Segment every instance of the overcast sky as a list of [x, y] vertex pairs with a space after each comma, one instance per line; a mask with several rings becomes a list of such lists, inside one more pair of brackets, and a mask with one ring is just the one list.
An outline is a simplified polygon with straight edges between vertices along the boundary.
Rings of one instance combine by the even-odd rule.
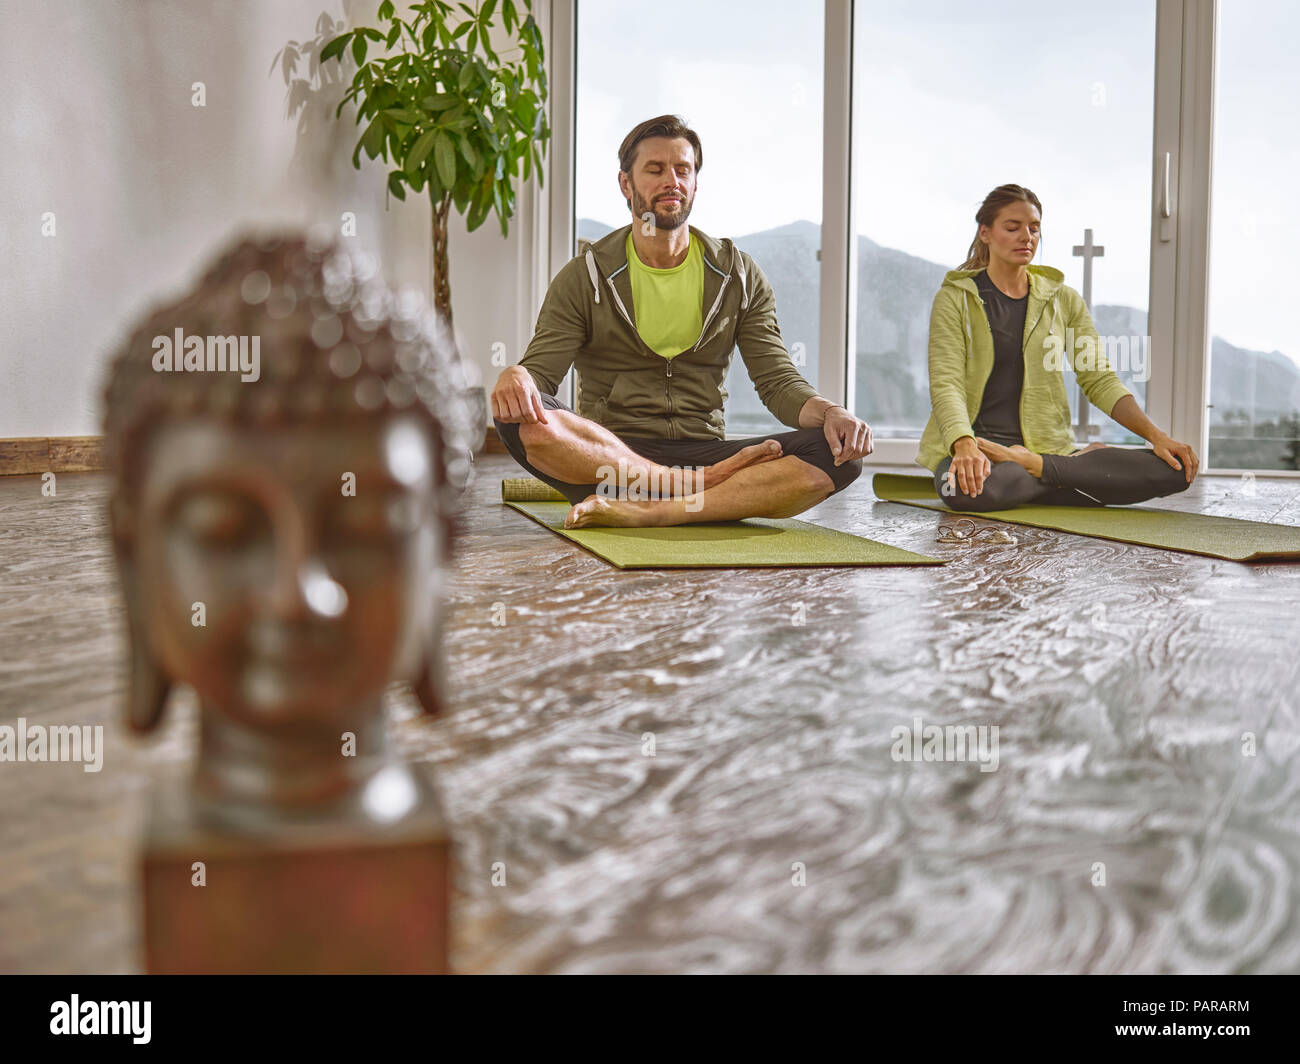
[[[1082, 288], [1081, 260], [1070, 253], [1088, 226], [1107, 253], [1094, 264], [1093, 301], [1146, 308], [1148, 300], [1155, 1], [1096, 0], [1086, 5], [1025, 5], [996, 0], [941, 0], [924, 4], [859, 0], [855, 22], [855, 185], [860, 235], [950, 267], [959, 264], [975, 232], [974, 212], [987, 191], [1007, 181], [1029, 186], [1044, 204], [1044, 238], [1037, 261], [1061, 268], [1072, 286]], [[823, 3], [819, 0], [754, 0], [737, 19], [735, 5], [718, 0], [662, 0], [652, 5], [630, 5], [620, 0], [579, 0], [576, 211], [617, 227], [629, 219], [616, 182], [618, 144], [635, 123], [663, 112], [681, 113], [703, 139], [704, 163], [691, 223], [717, 236], [738, 236], [803, 219], [821, 224]], [[1300, 30], [1300, 7], [1281, 0], [1234, 0], [1221, 6], [1211, 327], [1238, 346], [1300, 354], [1281, 318], [1289, 308], [1269, 274], [1295, 246], [1300, 216], [1289, 192], [1299, 158], [1297, 123], [1285, 108], [1300, 95], [1294, 60], [1285, 53]]]

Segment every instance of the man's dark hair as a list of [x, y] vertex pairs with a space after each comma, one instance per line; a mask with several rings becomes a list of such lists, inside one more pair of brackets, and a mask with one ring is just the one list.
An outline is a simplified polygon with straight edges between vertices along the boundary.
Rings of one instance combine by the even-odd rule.
[[630, 175], [635, 161], [638, 146], [641, 141], [652, 137], [683, 138], [688, 140], [694, 148], [695, 162], [695, 169], [697, 173], [702, 169], [702, 151], [700, 139], [696, 133], [688, 127], [679, 115], [664, 115], [644, 121], [633, 128], [620, 145], [619, 156], [620, 170]]

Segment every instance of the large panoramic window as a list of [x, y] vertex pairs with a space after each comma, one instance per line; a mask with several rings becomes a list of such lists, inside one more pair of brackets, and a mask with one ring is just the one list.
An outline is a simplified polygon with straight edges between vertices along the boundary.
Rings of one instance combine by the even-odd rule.
[[[618, 184], [618, 147], [629, 131], [644, 119], [667, 113], [680, 114], [701, 137], [704, 161], [689, 224], [715, 238], [729, 237], [753, 258], [773, 286], [781, 335], [802, 375], [817, 385], [820, 271], [824, 6], [822, 0], [758, 0], [740, 8], [724, 0], [666, 0], [641, 7], [611, 0], [579, 0], [577, 12], [577, 80], [575, 134], [575, 227], [578, 240], [594, 240], [632, 221]], [[729, 435], [748, 435], [784, 428], [760, 402], [737, 349], [727, 378], [726, 420]]]
[[[930, 305], [947, 271], [960, 266], [976, 233], [975, 212], [985, 195], [1000, 184], [1015, 183], [1031, 188], [1043, 204], [1042, 242], [1035, 263], [1060, 269], [1068, 285], [1083, 292], [1083, 257], [1074, 254], [1089, 228], [1105, 255], [1092, 257], [1091, 310], [1099, 333], [1107, 343], [1117, 370], [1142, 403], [1150, 370], [1147, 320], [1156, 6], [1154, 1], [1101, 0], [1085, 5], [1027, 5], [999, 0], [936, 0], [920, 5], [858, 0], [854, 10], [854, 175], [857, 268], [854, 412], [871, 423], [878, 438], [918, 438], [930, 413], [927, 353]], [[1093, 407], [1083, 441], [1141, 442]], [[1067, 370], [1067, 390], [1077, 422], [1077, 385]]]
[[1300, 93], [1300, 74], [1289, 51], [1300, 28], [1300, 10], [1288, 0], [1236, 0], [1219, 6], [1218, 21], [1209, 308], [1210, 361], [1208, 462], [1218, 469], [1300, 470], [1300, 346], [1286, 320], [1294, 309], [1281, 264], [1295, 258], [1300, 206], [1292, 192], [1300, 157], [1294, 108]]

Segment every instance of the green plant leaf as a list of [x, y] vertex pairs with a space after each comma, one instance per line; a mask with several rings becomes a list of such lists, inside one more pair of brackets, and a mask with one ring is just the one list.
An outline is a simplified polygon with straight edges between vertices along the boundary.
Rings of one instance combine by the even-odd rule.
[[473, 64], [467, 61], [461, 67], [458, 79], [458, 88], [463, 93], [467, 88], [475, 72]]
[[471, 202], [469, 212], [467, 216], [467, 230], [472, 231], [481, 225], [491, 207], [490, 176], [478, 184]]
[[517, 13], [512, 0], [504, 0], [503, 7], [503, 23], [505, 30], [509, 33], [513, 33], [513, 27], [517, 22]]
[[421, 135], [415, 142], [408, 157], [406, 169], [408, 173], [418, 169], [427, 157], [434, 146], [438, 131], [430, 130]]
[[383, 148], [385, 133], [385, 129], [381, 117], [376, 117], [372, 121], [363, 135], [361, 143], [370, 158], [375, 158]]
[[462, 155], [467, 163], [470, 167], [472, 172], [477, 171], [479, 164], [479, 159], [478, 154], [471, 143], [467, 139], [458, 136], [456, 139]]
[[385, 40], [386, 47], [390, 48], [395, 44], [401, 33], [401, 27], [400, 23], [394, 22]]
[[468, 214], [466, 220], [467, 231], [472, 232], [478, 228], [486, 218], [489, 208], [479, 203], [472, 203]]
[[388, 182], [389, 191], [400, 200], [405, 200], [406, 194], [401, 180], [402, 176], [399, 170], [389, 173]]
[[354, 59], [358, 66], [364, 65], [367, 48], [367, 41], [365, 37], [362, 33], [358, 32], [353, 35], [352, 50]]
[[347, 32], [336, 37], [326, 44], [322, 49], [320, 56], [320, 61], [323, 62], [340, 56], [346, 47], [348, 41], [352, 36], [352, 32]]
[[455, 186], [456, 167], [455, 150], [450, 138], [442, 130], [436, 131], [435, 160], [439, 178], [444, 187], [451, 188]]
[[480, 9], [478, 17], [480, 25], [486, 24], [488, 19], [490, 18], [495, 8], [496, 0], [487, 0]]
[[395, 11], [393, 3], [389, 0], [383, 0], [378, 9], [376, 18], [382, 20], [393, 19]]
[[[354, 87], [343, 98], [336, 109], [336, 120], [340, 118], [342, 110], [350, 101], [354, 99], [359, 90]], [[358, 114], [357, 122], [360, 122], [360, 114]]]
[[456, 96], [448, 94], [439, 94], [424, 97], [421, 101], [422, 106], [427, 110], [435, 112], [447, 110], [460, 104], [461, 100]]
[[513, 109], [512, 113], [517, 119], [521, 128], [526, 130], [531, 127], [534, 115], [533, 104], [525, 95], [521, 94]]
[[478, 28], [475, 24], [471, 29], [469, 35], [467, 49], [471, 54], [475, 50], [478, 38]]
[[394, 119], [409, 124], [414, 124], [418, 122], [423, 121], [425, 116], [416, 111], [405, 108], [390, 108], [383, 113], [390, 116]]
[[469, 32], [474, 27], [474, 23], [470, 22], [462, 22], [451, 35], [450, 39], [453, 41], [458, 39]]

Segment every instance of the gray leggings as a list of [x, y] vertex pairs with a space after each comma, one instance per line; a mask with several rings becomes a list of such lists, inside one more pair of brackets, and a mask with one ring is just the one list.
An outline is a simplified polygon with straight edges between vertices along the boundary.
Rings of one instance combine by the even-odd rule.
[[1181, 492], [1188, 487], [1183, 470], [1177, 470], [1155, 455], [1153, 450], [1133, 450], [1109, 446], [1085, 453], [1077, 452], [1069, 456], [1043, 454], [1042, 478], [1035, 478], [1017, 463], [1010, 461], [995, 463], [978, 496], [969, 496], [962, 492], [954, 477], [950, 487], [945, 481], [952, 459], [946, 456], [935, 470], [935, 487], [943, 502], [955, 511], [976, 512], [1005, 509], [1021, 504], [1092, 506], [1132, 504]]

